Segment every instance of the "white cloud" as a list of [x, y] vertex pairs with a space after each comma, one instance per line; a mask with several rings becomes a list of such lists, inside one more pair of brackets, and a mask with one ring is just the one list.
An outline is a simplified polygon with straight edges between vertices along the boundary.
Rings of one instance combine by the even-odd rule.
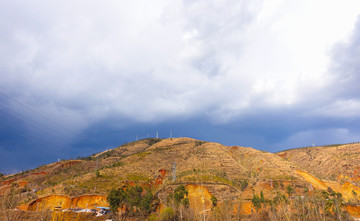
[[314, 95], [330, 84], [326, 74], [326, 68], [329, 61], [328, 51], [334, 43], [345, 38], [354, 25], [358, 11], [359, 1], [338, 2], [332, 1], [231, 1], [159, 1], [140, 1], [123, 2], [111, 1], [104, 2], [82, 1], [70, 4], [58, 1], [6, 2], [1, 3], [0, 27], [6, 34], [0, 37], [1, 45], [1, 87], [17, 95], [19, 99], [30, 98], [37, 102], [26, 100], [28, 104], [48, 114], [52, 112], [64, 113], [69, 111], [75, 113], [66, 115], [79, 119], [75, 122], [95, 121], [111, 115], [118, 115], [141, 121], [156, 121], [161, 119], [205, 113], [212, 119], [225, 122], [258, 108], [279, 108], [299, 105], [308, 102], [309, 97], [321, 99], [325, 96]]
[[346, 118], [356, 118], [360, 117], [360, 101], [351, 99], [349, 100], [337, 100], [330, 104], [326, 106], [320, 107], [313, 110], [306, 114], [307, 116], [326, 117], [337, 118], [341, 119]]

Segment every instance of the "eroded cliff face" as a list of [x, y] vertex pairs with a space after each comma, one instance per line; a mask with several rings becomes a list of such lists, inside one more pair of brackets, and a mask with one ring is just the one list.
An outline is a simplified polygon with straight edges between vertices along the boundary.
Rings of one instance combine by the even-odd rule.
[[39, 211], [48, 209], [52, 210], [55, 208], [67, 209], [72, 208], [87, 208], [92, 209], [98, 207], [106, 207], [110, 204], [106, 201], [106, 196], [94, 195], [84, 195], [79, 197], [71, 198], [66, 196], [58, 195], [51, 195], [49, 196], [43, 197], [36, 200], [30, 203], [27, 207], [23, 205], [24, 206], [18, 208], [21, 209], [29, 211]]

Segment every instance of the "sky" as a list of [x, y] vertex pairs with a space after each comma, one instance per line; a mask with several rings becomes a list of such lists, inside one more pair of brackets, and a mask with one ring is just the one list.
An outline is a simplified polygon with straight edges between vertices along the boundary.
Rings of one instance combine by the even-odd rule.
[[83, 0], [68, 2], [64, 1], [28, 0], [0, 1], [0, 172], [11, 173], [33, 168], [62, 159], [69, 159], [93, 154], [138, 139], [156, 136], [157, 131], [160, 138], [177, 137], [188, 137], [230, 145], [246, 146], [270, 152], [299, 147], [354, 142], [360, 141], [360, 21], [360, 1], [356, 0], [198, 0], [106, 1]]

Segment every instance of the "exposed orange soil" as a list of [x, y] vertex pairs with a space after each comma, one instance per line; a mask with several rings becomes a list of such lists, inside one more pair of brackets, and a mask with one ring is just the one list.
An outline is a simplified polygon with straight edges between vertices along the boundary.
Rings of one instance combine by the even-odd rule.
[[110, 204], [106, 201], [106, 196], [92, 195], [84, 195], [79, 197], [73, 198], [72, 199], [66, 196], [56, 195], [51, 195], [46, 197], [40, 198], [36, 200], [29, 204], [27, 208], [26, 209], [26, 205], [22, 205], [18, 208], [30, 211], [40, 211], [46, 209], [53, 209], [56, 207], [60, 207], [61, 209], [74, 208], [87, 208], [106, 207]]
[[21, 204], [23, 205], [19, 205], [17, 208], [20, 210], [24, 211], [28, 211], [28, 208], [29, 204]]
[[3, 180], [2, 185], [7, 185], [12, 183], [16, 180], [15, 179], [12, 179], [4, 181]]
[[18, 183], [19, 187], [21, 188], [27, 185], [29, 183], [25, 181], [22, 181]]
[[341, 193], [344, 198], [344, 199], [348, 200], [352, 198], [353, 198], [353, 191], [360, 195], [360, 188], [348, 182], [345, 182], [342, 186], [340, 183], [330, 182], [324, 182], [305, 172], [298, 170], [297, 169], [298, 174], [302, 176], [305, 180], [312, 184], [313, 186], [314, 187], [318, 189], [325, 190], [329, 187], [331, 187], [334, 191], [339, 192]]
[[356, 206], [346, 205], [346, 207], [345, 207], [347, 211], [347, 213], [348, 211], [350, 215], [355, 218], [360, 218], [360, 206]]
[[56, 195], [51, 195], [49, 196], [40, 198], [36, 200], [29, 204], [28, 209], [28, 211], [40, 211], [46, 209], [54, 209], [55, 207], [59, 207], [62, 209], [71, 208], [71, 200], [70, 198], [66, 196]]
[[198, 185], [189, 184], [185, 186], [185, 187], [188, 192], [188, 195], [190, 206], [194, 211], [198, 211], [199, 212], [204, 210], [211, 209], [212, 205], [211, 199], [212, 195], [208, 190], [206, 187]]
[[298, 174], [304, 178], [305, 180], [313, 185], [313, 187], [318, 189], [325, 190], [327, 189], [327, 185], [322, 181], [311, 175], [306, 172], [298, 170], [296, 170]]
[[331, 187], [334, 191], [339, 192], [341, 193], [344, 199], [348, 200], [354, 197], [353, 195], [353, 191], [357, 193], [358, 196], [360, 193], [360, 188], [348, 182], [344, 182], [344, 184], [342, 185], [339, 183], [327, 183], [327, 185]]
[[95, 208], [100, 206], [101, 207], [106, 207], [109, 205], [106, 199], [107, 198], [106, 196], [92, 195], [86, 195], [82, 196], [75, 198], [72, 199], [72, 205], [73, 207], [86, 208]]

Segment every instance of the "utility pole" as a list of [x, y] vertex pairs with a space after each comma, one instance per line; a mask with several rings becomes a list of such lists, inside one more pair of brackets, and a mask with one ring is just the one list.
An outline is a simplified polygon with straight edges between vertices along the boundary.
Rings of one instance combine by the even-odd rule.
[[99, 156], [97, 157], [96, 170], [98, 170], [99, 160]]
[[201, 200], [203, 205], [203, 209], [204, 221], [206, 221], [206, 216], [205, 205], [204, 190], [203, 188], [201, 176], [200, 177], [201, 191], [202, 195]]
[[173, 162], [172, 169], [172, 181], [175, 182], [176, 180], [176, 166], [177, 168], [176, 162]]

